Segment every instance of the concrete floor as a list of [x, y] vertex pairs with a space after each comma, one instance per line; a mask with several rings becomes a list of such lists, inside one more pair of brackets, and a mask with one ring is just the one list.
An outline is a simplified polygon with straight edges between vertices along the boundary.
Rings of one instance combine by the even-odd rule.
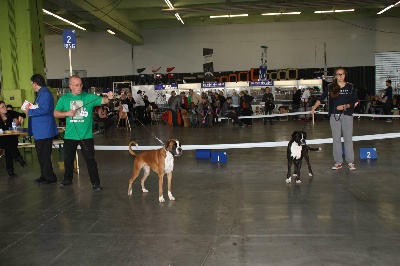
[[[172, 192], [177, 201], [171, 202], [159, 203], [157, 194], [158, 188], [156, 175], [152, 173], [146, 183], [149, 193], [142, 193], [139, 180], [135, 180], [132, 197], [127, 195], [127, 185], [132, 171], [133, 157], [126, 151], [96, 151], [103, 189], [102, 193], [93, 193], [84, 162], [81, 160], [81, 174], [74, 177], [74, 186], [61, 190], [58, 185], [34, 185], [33, 180], [39, 176], [36, 154], [26, 153], [27, 167], [16, 166], [17, 178], [11, 179], [5, 175], [5, 160], [0, 158], [0, 265], [273, 265], [400, 265], [399, 238], [400, 199], [398, 169], [398, 139], [354, 142], [357, 171], [351, 172], [346, 168], [336, 171], [331, 170], [333, 163], [331, 144], [313, 145], [322, 147], [322, 151], [310, 153], [315, 176], [310, 179], [303, 164], [303, 184], [285, 184], [287, 165], [285, 147], [228, 150], [228, 163], [220, 164], [195, 158], [195, 151], [185, 151], [182, 157], [176, 158]], [[172, 128], [167, 125], [153, 125], [148, 128], [162, 139], [178, 138], [184, 145], [278, 141], [288, 141], [293, 130], [301, 130], [305, 122], [291, 121], [264, 126], [261, 121], [256, 121], [252, 128], [234, 128], [225, 124], [215, 128]], [[160, 144], [140, 125], [130, 133], [120, 129], [117, 134], [95, 135], [96, 145], [126, 145], [133, 139], [143, 146]], [[354, 135], [400, 132], [400, 121], [390, 122], [364, 119], [354, 121]], [[316, 125], [305, 125], [309, 140], [331, 137], [328, 121], [317, 121]], [[359, 147], [377, 147], [378, 160], [362, 161], [358, 159]], [[57, 168], [58, 153], [54, 150], [53, 161], [59, 180], [62, 181], [62, 172]]]

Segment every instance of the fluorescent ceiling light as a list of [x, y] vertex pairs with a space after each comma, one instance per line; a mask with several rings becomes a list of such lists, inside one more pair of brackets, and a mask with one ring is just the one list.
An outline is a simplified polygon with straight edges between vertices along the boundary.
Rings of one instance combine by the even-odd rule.
[[229, 15], [229, 17], [246, 17], [249, 15], [247, 14], [238, 14], [234, 15]]
[[115, 31], [114, 33], [113, 31], [109, 29], [106, 31], [112, 35], [115, 35]]
[[278, 15], [297, 15], [302, 13], [300, 12], [280, 12], [276, 13], [264, 13], [260, 15], [269, 15], [273, 16]]
[[284, 12], [280, 14], [284, 15], [297, 15], [302, 13], [300, 12]]
[[345, 10], [337, 10], [333, 11], [336, 13], [343, 12], [353, 12], [356, 10], [354, 9], [349, 9]]
[[381, 14], [385, 12], [395, 6], [399, 4], [400, 4], [400, 1], [396, 3], [385, 8], [376, 14]]
[[269, 15], [267, 16], [271, 15], [272, 16], [279, 15], [282, 13], [264, 13], [260, 15], [266, 16]]
[[247, 14], [236, 14], [234, 15], [220, 15], [210, 16], [210, 18], [221, 18], [236, 17], [246, 17], [249, 15]]
[[170, 9], [174, 9], [173, 5], [172, 4], [169, 0], [164, 0], [166, 4], [167, 4]]
[[[164, 0], [165, 2], [168, 6], [171, 11], [172, 9], [173, 11], [174, 7], [172, 4], [169, 0]], [[184, 23], [182, 19], [178, 13], [175, 13], [175, 16], [179, 22], [180, 21], [183, 25]]]
[[334, 10], [327, 10], [325, 11], [314, 11], [314, 13], [334, 13]]
[[314, 11], [314, 13], [333, 13], [348, 12], [352, 12], [356, 10], [354, 9], [348, 9], [344, 10], [332, 10], [318, 11]]
[[228, 15], [217, 15], [213, 16], [210, 16], [210, 18], [227, 18], [230, 16]]
[[180, 21], [183, 25], [184, 23], [179, 14], [177, 13], [175, 13], [175, 16], [179, 22]]
[[65, 22], [82, 30], [86, 30], [86, 29], [72, 22], [57, 15], [47, 10], [43, 9], [42, 9], [44, 13], [45, 13], [54, 17]]

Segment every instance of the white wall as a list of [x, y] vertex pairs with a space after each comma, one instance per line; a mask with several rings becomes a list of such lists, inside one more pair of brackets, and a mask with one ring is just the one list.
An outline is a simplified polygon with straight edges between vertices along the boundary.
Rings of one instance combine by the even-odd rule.
[[[214, 71], [247, 70], [253, 67], [258, 67], [260, 63], [261, 45], [268, 45], [268, 69], [303, 68], [322, 68], [324, 64], [324, 43], [326, 43], [327, 59], [327, 67], [346, 66], [374, 66], [374, 52], [393, 51], [398, 51], [400, 40], [399, 30], [400, 22], [397, 18], [383, 18], [381, 19], [358, 19], [345, 22], [332, 20], [305, 22], [292, 22], [243, 25], [227, 25], [208, 27], [184, 27], [164, 29], [143, 30], [142, 34], [145, 41], [145, 45], [133, 47], [133, 62], [131, 52], [132, 46], [106, 33], [86, 33], [76, 40], [78, 48], [73, 53], [73, 68], [88, 70], [88, 76], [115, 76], [136, 74], [136, 68], [147, 67], [144, 73], [151, 74], [151, 68], [157, 66], [162, 67], [160, 73], [166, 73], [166, 68], [176, 66], [174, 72], [202, 72], [203, 57], [202, 48], [214, 48]], [[62, 78], [65, 70], [69, 68], [68, 61], [68, 52], [62, 46], [62, 36], [46, 36], [46, 52], [48, 72], [48, 78]]]
[[[121, 40], [107, 33], [83, 32], [76, 37], [77, 48], [72, 50], [72, 68], [75, 70], [87, 70], [87, 77], [115, 76], [130, 75], [137, 74], [133, 72], [132, 57], [132, 46]], [[69, 69], [69, 62], [68, 49], [63, 48], [63, 39], [62, 35], [45, 36], [45, 41], [47, 76], [48, 79], [64, 78], [64, 71]]]

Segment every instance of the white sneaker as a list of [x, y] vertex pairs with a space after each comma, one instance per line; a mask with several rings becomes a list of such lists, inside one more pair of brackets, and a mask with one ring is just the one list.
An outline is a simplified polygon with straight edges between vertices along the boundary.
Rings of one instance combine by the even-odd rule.
[[332, 168], [332, 170], [337, 170], [342, 168], [342, 164], [335, 164]]
[[356, 170], [356, 169], [353, 163], [348, 163], [348, 166], [349, 170], [354, 171], [352, 170]]

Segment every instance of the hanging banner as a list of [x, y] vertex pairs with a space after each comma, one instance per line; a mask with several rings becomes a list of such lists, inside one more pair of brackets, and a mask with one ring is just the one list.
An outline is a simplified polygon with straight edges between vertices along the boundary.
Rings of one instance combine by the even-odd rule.
[[209, 81], [213, 81], [214, 77], [214, 73], [213, 60], [212, 55], [213, 57], [213, 49], [205, 48], [203, 48], [203, 53], [204, 61], [203, 65], [204, 75], [204, 81], [209, 82]]

